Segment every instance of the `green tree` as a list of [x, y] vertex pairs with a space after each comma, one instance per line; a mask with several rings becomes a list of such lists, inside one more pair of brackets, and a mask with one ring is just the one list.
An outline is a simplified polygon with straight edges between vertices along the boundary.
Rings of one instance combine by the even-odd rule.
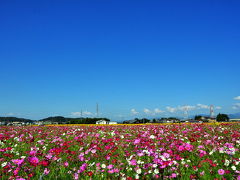
[[227, 114], [221, 114], [219, 113], [216, 118], [216, 121], [221, 122], [225, 122], [229, 121], [229, 118]]
[[195, 118], [195, 120], [202, 120], [202, 116], [198, 115], [196, 115]]

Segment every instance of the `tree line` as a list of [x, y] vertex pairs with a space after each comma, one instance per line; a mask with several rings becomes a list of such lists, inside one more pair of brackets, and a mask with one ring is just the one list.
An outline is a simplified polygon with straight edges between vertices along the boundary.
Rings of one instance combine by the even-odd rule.
[[53, 116], [55, 117], [50, 117], [42, 119], [37, 121], [28, 119], [13, 117], [0, 117], [0, 122], [4, 122], [9, 123], [16, 122], [29, 123], [40, 122], [44, 123], [45, 122], [61, 124], [96, 124], [96, 121], [101, 120], [111, 121], [107, 118], [88, 118], [90, 117], [82, 118], [84, 117], [78, 118], [70, 118], [59, 116]]

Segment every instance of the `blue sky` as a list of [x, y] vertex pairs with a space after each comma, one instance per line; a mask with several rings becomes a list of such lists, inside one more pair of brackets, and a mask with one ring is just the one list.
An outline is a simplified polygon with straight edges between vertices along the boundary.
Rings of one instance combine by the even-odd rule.
[[99, 103], [101, 115], [115, 120], [128, 119], [136, 117], [182, 116], [186, 107], [190, 114], [209, 113], [208, 106], [212, 104], [217, 107], [216, 112], [229, 113], [235, 113], [240, 111], [240, 85], [239, 81], [240, 49], [240, 2], [232, 0], [228, 1], [125, 1], [93, 1], [9, 1], [1, 0], [0, 8], [0, 116], [16, 116], [37, 119], [53, 115], [78, 116], [82, 108], [85, 116], [95, 116], [96, 102]]

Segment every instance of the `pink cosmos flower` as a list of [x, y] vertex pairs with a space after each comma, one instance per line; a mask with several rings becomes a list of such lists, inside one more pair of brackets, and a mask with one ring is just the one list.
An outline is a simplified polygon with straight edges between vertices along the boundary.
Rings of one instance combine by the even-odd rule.
[[70, 165], [69, 164], [66, 160], [66, 162], [64, 162], [64, 166], [66, 167]]
[[113, 169], [113, 170], [115, 173], [119, 173], [119, 169], [115, 169], [117, 168]]
[[101, 163], [96, 163], [96, 166], [99, 167]]
[[171, 176], [172, 178], [176, 178], [177, 176], [177, 174], [176, 173], [172, 173]]
[[198, 155], [201, 157], [205, 156], [207, 153], [206, 151], [200, 150], [199, 149], [200, 154]]
[[108, 169], [112, 169], [114, 166], [111, 164], [107, 166]]
[[218, 172], [219, 175], [224, 175], [225, 173], [226, 172], [222, 169], [219, 169]]
[[51, 159], [52, 158], [52, 154], [48, 154], [45, 156], [47, 159]]
[[135, 139], [134, 142], [134, 144], [136, 144], [140, 143], [141, 140], [139, 139]]
[[79, 179], [79, 175], [76, 173], [74, 173], [74, 180], [78, 180]]
[[168, 159], [170, 156], [168, 153], [163, 153], [163, 156]]
[[185, 145], [185, 149], [189, 151], [193, 150], [193, 145], [186, 143]]
[[178, 149], [179, 151], [183, 151], [184, 150], [184, 146], [179, 146]]
[[108, 170], [109, 175], [110, 174], [114, 173], [114, 170], [112, 169], [110, 170]]
[[108, 154], [106, 157], [106, 160], [109, 160], [110, 158], [110, 156]]
[[104, 147], [106, 148], [104, 149], [108, 150], [112, 147], [108, 145]]
[[58, 160], [59, 159], [55, 156], [51, 159], [54, 161]]
[[47, 168], [44, 169], [44, 173], [45, 175], [49, 174], [50, 170]]
[[16, 178], [16, 180], [25, 180], [27, 179], [21, 178]]
[[37, 153], [37, 151], [33, 150], [29, 152], [30, 157], [31, 156], [35, 156]]
[[87, 164], [85, 163], [81, 165], [78, 171], [78, 173], [80, 173], [86, 170], [87, 166]]
[[13, 162], [13, 163], [19, 166], [24, 162], [24, 159], [16, 159], [11, 161]]
[[13, 171], [14, 176], [16, 176], [18, 173], [20, 169], [19, 167], [17, 168]]
[[137, 165], [137, 161], [134, 159], [133, 158], [130, 162], [130, 165]]
[[85, 160], [84, 156], [79, 155], [78, 157], [80, 161], [84, 161]]
[[90, 151], [94, 154], [95, 152], [96, 154], [96, 149], [94, 149]]

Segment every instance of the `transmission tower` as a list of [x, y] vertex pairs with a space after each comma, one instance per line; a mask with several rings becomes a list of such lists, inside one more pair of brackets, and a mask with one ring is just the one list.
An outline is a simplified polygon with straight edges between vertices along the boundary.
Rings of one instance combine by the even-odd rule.
[[210, 117], [213, 118], [214, 116], [214, 106], [212, 105], [210, 105]]
[[186, 105], [184, 108], [184, 115], [185, 119], [188, 119], [188, 107]]
[[99, 116], [99, 106], [97, 102], [96, 107], [96, 114], [98, 118]]

